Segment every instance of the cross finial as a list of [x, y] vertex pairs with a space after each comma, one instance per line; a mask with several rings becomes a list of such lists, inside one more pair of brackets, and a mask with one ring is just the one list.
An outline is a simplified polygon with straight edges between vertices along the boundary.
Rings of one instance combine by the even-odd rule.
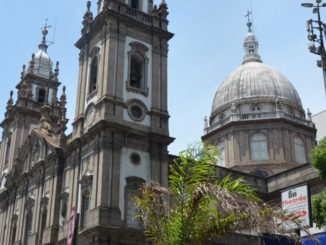
[[252, 27], [251, 29], [252, 25], [252, 22], [250, 16], [252, 15], [252, 11], [250, 11], [248, 10], [246, 15], [245, 16], [248, 20], [247, 24], [248, 28], [248, 32], [252, 33], [250, 32], [252, 32]]
[[53, 26], [51, 26], [47, 24], [48, 20], [47, 18], [46, 18], [44, 27], [41, 28], [42, 32], [42, 41], [40, 45], [39, 44], [39, 48], [43, 50], [44, 51], [46, 51], [48, 46], [46, 44], [46, 37], [48, 34], [48, 29], [52, 27]]
[[48, 33], [48, 29], [52, 27], [51, 25], [48, 25], [48, 19], [46, 18], [44, 27], [42, 28], [41, 28], [43, 36], [43, 41], [46, 41], [46, 37]]
[[250, 15], [252, 15], [252, 11], [250, 11], [248, 10], [246, 15], [245, 16], [247, 19], [248, 17], [248, 22], [252, 21], [250, 19]]

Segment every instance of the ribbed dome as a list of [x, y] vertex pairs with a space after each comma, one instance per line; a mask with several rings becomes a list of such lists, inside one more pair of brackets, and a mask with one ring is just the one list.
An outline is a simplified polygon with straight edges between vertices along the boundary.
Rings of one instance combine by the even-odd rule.
[[48, 79], [50, 78], [50, 76], [52, 68], [52, 62], [47, 53], [45, 50], [39, 49], [35, 54], [34, 59], [34, 63], [35, 61], [33, 72], [41, 77]]
[[259, 62], [249, 62], [242, 65], [229, 75], [227, 79], [220, 86], [215, 95], [212, 107], [212, 112], [216, 111], [219, 107], [235, 101], [239, 101], [261, 97], [264, 98], [269, 97], [272, 99], [281, 99], [295, 105], [300, 108], [302, 108], [300, 97], [291, 82], [280, 73], [271, 67]]

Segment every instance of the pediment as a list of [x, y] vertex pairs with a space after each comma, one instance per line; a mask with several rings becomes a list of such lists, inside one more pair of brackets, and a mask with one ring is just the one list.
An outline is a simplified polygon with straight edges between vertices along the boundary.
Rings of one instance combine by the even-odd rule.
[[56, 152], [56, 147], [49, 143], [47, 139], [40, 134], [35, 130], [32, 130], [31, 134], [27, 137], [25, 141], [22, 145], [19, 152], [16, 160], [15, 167], [19, 173], [23, 171], [28, 171], [28, 169], [38, 163], [44, 160], [50, 155]]

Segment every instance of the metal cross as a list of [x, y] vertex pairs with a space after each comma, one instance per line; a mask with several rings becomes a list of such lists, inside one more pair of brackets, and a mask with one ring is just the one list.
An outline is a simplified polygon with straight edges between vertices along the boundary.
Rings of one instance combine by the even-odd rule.
[[47, 30], [47, 29], [53, 27], [50, 25], [48, 25], [48, 18], [45, 19], [45, 23], [44, 27], [41, 28], [42, 31]]
[[248, 17], [248, 22], [250, 22], [250, 16], [252, 13], [253, 12], [248, 10], [246, 15], [245, 16], [247, 19]]

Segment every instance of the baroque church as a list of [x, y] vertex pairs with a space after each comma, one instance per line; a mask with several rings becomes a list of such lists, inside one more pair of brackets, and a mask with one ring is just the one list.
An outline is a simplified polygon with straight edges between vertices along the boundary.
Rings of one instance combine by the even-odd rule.
[[[174, 156], [168, 155], [168, 145], [174, 141], [169, 134], [169, 115], [167, 101], [167, 70], [168, 42], [174, 35], [168, 31], [168, 6], [164, 0], [157, 7], [152, 0], [99, 0], [96, 16], [91, 12], [91, 1], [88, 1], [83, 20], [82, 34], [75, 46], [80, 50], [78, 87], [73, 131], [70, 135], [65, 134], [67, 124], [65, 87], [60, 88], [59, 63], [54, 64], [48, 53], [46, 25], [42, 32], [42, 40], [27, 66], [23, 66], [20, 81], [17, 85], [17, 100], [13, 101], [13, 91], [7, 103], [6, 112], [0, 125], [3, 129], [0, 152], [0, 244], [38, 245], [43, 244], [145, 244], [143, 235], [139, 230], [139, 224], [135, 217], [136, 209], [133, 198], [142, 183], [153, 181], [168, 186], [168, 166]], [[248, 21], [248, 33], [244, 42], [245, 55], [242, 64], [222, 83], [213, 100], [211, 117], [206, 120], [205, 131], [202, 140], [218, 147], [222, 153], [218, 163], [221, 177], [231, 173], [235, 177], [244, 177], [245, 181], [254, 186], [261, 197], [266, 201], [280, 202], [280, 190], [303, 183], [310, 184], [312, 193], [319, 192], [322, 185], [317, 173], [310, 165], [310, 152], [315, 143], [316, 131], [309, 111], [306, 115], [297, 92], [289, 80], [273, 68], [263, 63], [258, 51], [258, 42], [251, 30], [251, 22]], [[225, 240], [223, 244], [233, 244]]]

